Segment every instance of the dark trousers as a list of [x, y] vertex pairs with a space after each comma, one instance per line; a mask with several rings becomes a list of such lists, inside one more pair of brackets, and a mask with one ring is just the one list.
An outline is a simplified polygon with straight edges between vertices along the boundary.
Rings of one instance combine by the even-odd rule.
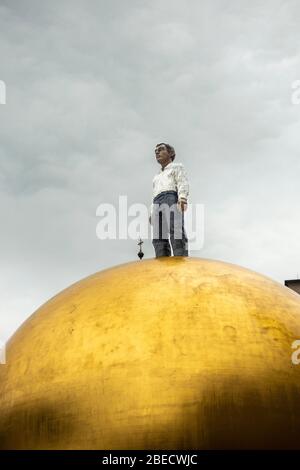
[[184, 226], [184, 212], [182, 212], [177, 208], [178, 195], [176, 191], [164, 191], [153, 199], [154, 207], [152, 216], [153, 232], [153, 238], [152, 243], [155, 250], [156, 257], [167, 256], [171, 256], [171, 247], [169, 241], [169, 234], [174, 256], [188, 256], [188, 242]]

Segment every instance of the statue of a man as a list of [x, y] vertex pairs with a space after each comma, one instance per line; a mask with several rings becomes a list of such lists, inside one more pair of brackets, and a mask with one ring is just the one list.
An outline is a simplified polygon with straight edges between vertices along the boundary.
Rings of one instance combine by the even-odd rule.
[[184, 212], [187, 208], [187, 201], [189, 193], [189, 185], [186, 172], [182, 163], [174, 163], [175, 155], [175, 150], [171, 145], [164, 143], [156, 144], [155, 152], [156, 160], [161, 166], [160, 172], [154, 176], [153, 183], [153, 199], [149, 221], [153, 226], [153, 238], [152, 243], [155, 250], [156, 257], [167, 256], [171, 256], [171, 247], [169, 241], [169, 234], [174, 256], [188, 256], [188, 242], [184, 226]]

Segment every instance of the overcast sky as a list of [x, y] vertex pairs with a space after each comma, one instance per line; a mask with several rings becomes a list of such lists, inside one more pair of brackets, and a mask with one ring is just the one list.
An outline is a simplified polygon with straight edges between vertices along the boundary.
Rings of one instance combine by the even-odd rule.
[[[0, 0], [0, 79], [6, 83], [6, 105], [0, 105], [0, 315], [0, 339], [6, 340], [24, 320], [48, 299], [74, 282], [104, 268], [137, 259], [137, 246], [134, 240], [101, 241], [96, 237], [97, 207], [102, 203], [117, 203], [120, 195], [128, 195], [128, 202], [151, 204], [152, 178], [159, 169], [154, 156], [155, 143], [166, 141], [175, 147], [177, 160], [185, 165], [190, 181], [190, 202], [204, 204], [204, 247], [191, 256], [217, 259], [248, 267], [280, 282], [300, 275], [299, 239], [300, 105], [291, 104], [292, 83], [300, 77], [300, 3], [296, 0], [204, 0], [200, 1], [166, 0], [68, 0]], [[150, 239], [144, 243], [145, 258], [155, 257]]]

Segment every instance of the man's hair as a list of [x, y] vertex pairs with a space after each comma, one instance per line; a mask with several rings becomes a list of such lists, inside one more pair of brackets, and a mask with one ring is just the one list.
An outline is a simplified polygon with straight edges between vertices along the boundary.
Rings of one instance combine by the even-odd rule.
[[161, 145], [165, 145], [167, 150], [169, 154], [172, 159], [172, 161], [174, 160], [176, 155], [174, 147], [166, 143], [163, 142], [156, 145], [156, 147], [157, 147]]

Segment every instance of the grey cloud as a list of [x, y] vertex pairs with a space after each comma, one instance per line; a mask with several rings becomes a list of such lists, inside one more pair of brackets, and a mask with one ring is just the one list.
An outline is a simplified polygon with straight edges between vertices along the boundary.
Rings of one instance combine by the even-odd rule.
[[[39, 305], [72, 282], [105, 267], [136, 259], [137, 246], [133, 240], [101, 241], [96, 238], [96, 208], [102, 202], [117, 203], [119, 195], [127, 194], [129, 202], [151, 203], [152, 176], [158, 170], [153, 151], [156, 142], [166, 141], [175, 146], [178, 161], [184, 162], [190, 177], [191, 191], [190, 202], [205, 204], [205, 243], [202, 250], [192, 255], [221, 259], [251, 268], [280, 281], [296, 275], [300, 260], [297, 243], [299, 186], [299, 124], [300, 106], [291, 105], [291, 83], [300, 77], [298, 20], [300, 7], [296, 1], [190, 1], [187, 5], [178, 0], [160, 2], [132, 1], [2, 1], [0, 7], [0, 78], [7, 84], [7, 104], [0, 107], [0, 154], [1, 268], [0, 336], [8, 336]], [[145, 242], [146, 257], [155, 256], [149, 240]]]

